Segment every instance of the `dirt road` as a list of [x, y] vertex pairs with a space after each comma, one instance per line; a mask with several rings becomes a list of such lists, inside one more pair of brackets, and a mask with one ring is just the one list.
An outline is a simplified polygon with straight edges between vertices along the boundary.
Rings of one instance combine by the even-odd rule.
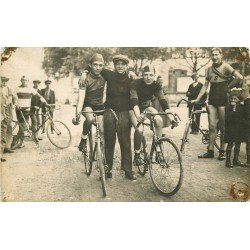
[[[78, 145], [82, 126], [76, 126], [72, 125], [71, 121], [74, 110], [73, 106], [66, 105], [55, 112], [55, 117], [63, 121], [70, 127], [73, 137], [72, 143], [69, 148], [62, 150], [55, 148], [44, 135], [38, 147], [32, 142], [25, 142], [25, 147], [18, 150], [13, 154], [5, 155], [7, 159], [6, 163], [2, 164], [2, 182], [1, 193], [3, 201], [233, 201], [229, 194], [230, 188], [233, 182], [240, 181], [250, 184], [250, 169], [237, 167], [232, 169], [226, 169], [223, 162], [219, 162], [216, 158], [211, 160], [199, 160], [196, 156], [206, 148], [201, 142], [201, 135], [190, 135], [190, 142], [183, 157], [184, 175], [183, 183], [179, 192], [172, 197], [168, 198], [162, 197], [155, 189], [148, 174], [144, 177], [138, 176], [137, 181], [131, 181], [124, 178], [124, 174], [120, 171], [119, 158], [119, 146], [116, 147], [114, 171], [113, 178], [107, 181], [107, 185], [108, 197], [102, 198], [101, 186], [96, 170], [89, 178], [85, 175], [82, 161], [82, 157], [75, 146]], [[166, 129], [166, 132], [179, 146], [187, 115], [187, 109], [183, 107], [175, 110], [180, 114], [182, 120], [179, 127], [174, 130]], [[242, 145], [241, 160], [245, 162], [245, 145]], [[202, 122], [206, 127], [206, 117], [202, 117]], [[151, 136], [149, 131], [146, 136]]]

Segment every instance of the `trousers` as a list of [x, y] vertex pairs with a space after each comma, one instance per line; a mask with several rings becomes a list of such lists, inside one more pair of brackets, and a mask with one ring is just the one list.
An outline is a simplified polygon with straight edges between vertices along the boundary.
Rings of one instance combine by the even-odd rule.
[[128, 172], [132, 171], [132, 163], [131, 140], [131, 126], [132, 126], [129, 115], [129, 111], [115, 111], [116, 115], [118, 119], [116, 122], [114, 115], [110, 112], [105, 112], [104, 117], [104, 130], [105, 148], [105, 152], [106, 162], [110, 171], [111, 171], [113, 167], [114, 149], [115, 149], [116, 137], [118, 137], [118, 141], [120, 146], [121, 156], [121, 169]]

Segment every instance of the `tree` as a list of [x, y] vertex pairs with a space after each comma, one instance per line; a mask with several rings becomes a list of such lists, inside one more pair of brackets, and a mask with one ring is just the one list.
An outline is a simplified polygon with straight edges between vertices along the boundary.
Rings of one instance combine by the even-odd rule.
[[151, 64], [153, 61], [154, 60], [161, 57], [162, 52], [161, 48], [155, 47], [120, 47], [122, 48], [118, 48], [117, 53], [126, 55], [133, 61], [134, 65], [133, 64], [133, 69], [137, 75], [141, 73], [140, 72], [143, 66], [148, 63], [149, 64]]
[[171, 53], [173, 59], [183, 59], [185, 60], [185, 64], [181, 66], [183, 66], [187, 67], [191, 72], [196, 73], [201, 69], [210, 63], [210, 57], [209, 52], [210, 48], [206, 47], [176, 47], [174, 48], [173, 48]]
[[57, 79], [64, 77], [68, 77], [71, 72], [75, 76], [79, 76], [84, 69], [87, 65], [91, 57], [95, 53], [99, 53], [103, 55], [105, 62], [109, 63], [112, 57], [115, 52], [115, 48], [98, 48], [76, 47], [70, 48], [72, 47], [62, 47], [58, 48], [45, 48], [45, 54], [43, 62], [42, 67], [49, 78], [51, 76]]

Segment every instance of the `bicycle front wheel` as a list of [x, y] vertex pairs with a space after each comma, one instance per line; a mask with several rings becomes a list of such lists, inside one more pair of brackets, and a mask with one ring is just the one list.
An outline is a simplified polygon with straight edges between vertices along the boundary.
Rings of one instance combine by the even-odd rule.
[[89, 176], [90, 176], [90, 175], [92, 171], [92, 164], [93, 148], [93, 141], [92, 132], [90, 129], [90, 132], [89, 132], [86, 144], [86, 147], [83, 152], [84, 162], [86, 175]]
[[141, 165], [136, 166], [138, 167], [138, 171], [141, 176], [144, 176], [148, 169], [149, 161], [149, 159], [147, 151], [147, 146], [145, 137], [143, 137], [142, 144], [143, 147], [141, 153], [141, 158], [143, 162], [143, 164]]
[[97, 158], [96, 161], [97, 159], [97, 164], [100, 174], [101, 181], [103, 194], [104, 198], [107, 195], [106, 188], [105, 170], [105, 166], [104, 153], [102, 150], [100, 140], [98, 139], [97, 143], [96, 154]]
[[57, 147], [61, 149], [63, 149], [69, 147], [71, 142], [71, 133], [69, 129], [63, 122], [59, 121], [53, 121], [51, 120], [48, 124], [46, 128], [46, 132], [49, 139], [52, 144]]
[[160, 162], [157, 158], [153, 161], [152, 162], [153, 157], [156, 156], [156, 147], [152, 148], [150, 157], [151, 161], [149, 166], [150, 174], [152, 181], [156, 189], [163, 195], [167, 197], [171, 196], [177, 193], [181, 186], [183, 177], [183, 171], [182, 160], [180, 152], [178, 148], [173, 141], [167, 138], [161, 138], [159, 141], [160, 149], [163, 156], [163, 160], [162, 158]]
[[188, 141], [188, 136], [190, 128], [191, 123], [190, 119], [186, 125], [182, 140], [180, 150], [181, 154], [182, 153], [184, 152], [185, 146]]

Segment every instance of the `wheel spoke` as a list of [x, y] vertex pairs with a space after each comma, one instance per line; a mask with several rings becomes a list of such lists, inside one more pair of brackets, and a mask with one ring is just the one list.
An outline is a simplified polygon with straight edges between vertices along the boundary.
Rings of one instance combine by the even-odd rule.
[[179, 152], [177, 148], [173, 142], [167, 139], [165, 139], [161, 141], [161, 147], [162, 153], [164, 157], [164, 163], [166, 163], [167, 164], [162, 164], [155, 162], [150, 165], [150, 174], [153, 182], [155, 186], [160, 192], [166, 196], [169, 196], [175, 194], [179, 189], [181, 185], [182, 179], [182, 166], [181, 157]]

